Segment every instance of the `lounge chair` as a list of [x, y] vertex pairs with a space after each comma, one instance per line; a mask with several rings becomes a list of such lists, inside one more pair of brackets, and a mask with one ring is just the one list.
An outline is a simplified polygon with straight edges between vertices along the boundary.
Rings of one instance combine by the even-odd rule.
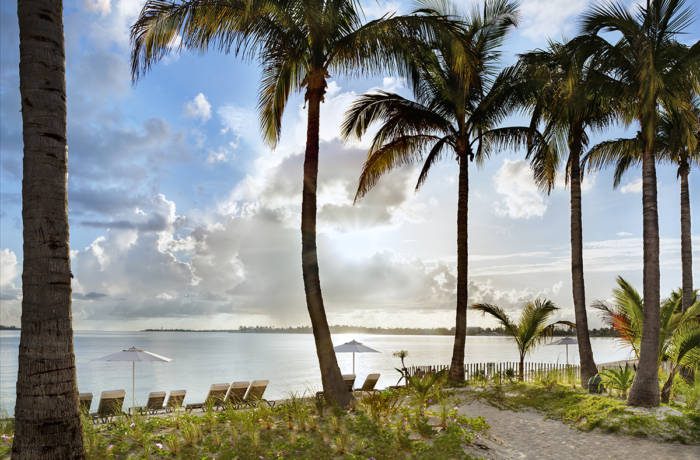
[[354, 389], [355, 392], [374, 392], [378, 391], [375, 387], [380, 377], [380, 373], [373, 373], [368, 375], [367, 376], [362, 386], [362, 387]]
[[353, 390], [354, 383], [356, 378], [355, 374], [343, 374], [342, 377], [347, 387], [348, 391], [352, 392]]
[[164, 409], [163, 405], [166, 397], [166, 392], [162, 391], [152, 392], [149, 393], [147, 402], [145, 406], [140, 406], [133, 409], [137, 411], [142, 414], [155, 414]]
[[101, 394], [97, 412], [91, 414], [93, 421], [97, 422], [98, 421], [105, 422], [110, 421], [113, 416], [125, 415], [122, 409], [126, 393], [125, 390], [112, 390], [110, 391], [103, 391]]
[[79, 406], [81, 411], [87, 414], [91, 413], [90, 412], [91, 405], [93, 398], [93, 394], [91, 393], [79, 393]]
[[254, 407], [263, 402], [272, 408], [275, 404], [275, 401], [269, 401], [263, 398], [264, 393], [269, 383], [269, 380], [254, 380], [250, 385], [246, 394], [242, 401], [246, 405]]
[[183, 402], [186, 394], [186, 390], [171, 390], [164, 408], [166, 412], [173, 412], [182, 407]]
[[200, 409], [204, 410], [211, 407], [215, 410], [221, 408], [226, 397], [230, 384], [226, 383], [222, 383], [220, 384], [215, 384], [211, 385], [208, 395], [203, 403], [197, 403], [187, 404], [185, 407], [186, 411], [191, 411], [195, 409]]
[[250, 386], [250, 382], [246, 381], [238, 381], [231, 384], [229, 391], [224, 402], [226, 405], [230, 405], [236, 408], [246, 404], [245, 399], [246, 394]]

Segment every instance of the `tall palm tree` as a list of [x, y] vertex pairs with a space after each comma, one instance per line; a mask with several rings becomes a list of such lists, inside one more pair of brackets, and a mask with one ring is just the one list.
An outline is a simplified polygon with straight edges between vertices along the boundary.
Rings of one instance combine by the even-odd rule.
[[[449, 377], [454, 381], [463, 381], [468, 297], [468, 219], [469, 161], [482, 162], [499, 147], [524, 143], [528, 135], [528, 128], [497, 127], [509, 112], [502, 79], [496, 78], [495, 68], [500, 56], [499, 49], [508, 30], [515, 26], [517, 19], [517, 4], [510, 0], [487, 0], [481, 11], [475, 10], [465, 19], [464, 30], [459, 34], [442, 34], [426, 50], [416, 49], [411, 63], [418, 82], [414, 87], [414, 101], [394, 93], [376, 92], [364, 94], [355, 101], [347, 113], [341, 135], [362, 137], [375, 122], [380, 125], [370, 148], [360, 176], [356, 201], [372, 189], [383, 175], [396, 167], [423, 162], [416, 189], [424, 183], [431, 168], [439, 160], [452, 155], [458, 166], [457, 257], [457, 300], [455, 337]], [[449, 4], [444, 4], [433, 13], [439, 15], [458, 16]]]
[[563, 324], [572, 327], [571, 323], [563, 321], [548, 323], [549, 319], [558, 309], [551, 300], [544, 299], [537, 299], [526, 304], [517, 323], [513, 321], [501, 307], [491, 304], [481, 303], [473, 305], [471, 308], [494, 317], [504, 327], [506, 334], [514, 338], [519, 352], [519, 380], [524, 380], [524, 364], [525, 356], [538, 344], [553, 334], [556, 325]]
[[[682, 306], [683, 290], [677, 290], [661, 303], [660, 311], [658, 360], [669, 362], [671, 371], [661, 391], [661, 401], [668, 402], [675, 374], [682, 369], [695, 369], [700, 362], [696, 358], [700, 356], [700, 344], [698, 340], [700, 333], [700, 298], [693, 292], [694, 302], [686, 310]], [[636, 357], [639, 358], [642, 338], [644, 318], [644, 302], [642, 297], [632, 285], [621, 277], [617, 277], [618, 287], [613, 290], [613, 303], [597, 302], [592, 306], [601, 311], [603, 320], [617, 332], [620, 341], [631, 347]]]
[[451, 28], [451, 22], [445, 18], [423, 14], [422, 10], [407, 16], [387, 16], [365, 23], [358, 0], [183, 0], [179, 2], [148, 0], [132, 28], [132, 72], [134, 79], [173, 50], [172, 44], [177, 37], [182, 37], [179, 48], [202, 51], [214, 47], [226, 53], [232, 52], [260, 62], [263, 72], [259, 93], [259, 110], [261, 127], [265, 140], [274, 148], [279, 139], [283, 114], [290, 92], [304, 92], [308, 113], [301, 214], [302, 266], [307, 306], [312, 325], [325, 396], [331, 402], [345, 407], [353, 396], [346, 391], [333, 349], [321, 291], [316, 244], [316, 201], [319, 147], [320, 106], [324, 99], [328, 80], [332, 73], [356, 75], [387, 71], [405, 75], [407, 68], [404, 64], [411, 51], [406, 43], [430, 37], [434, 28]]
[[14, 425], [15, 435], [11, 456], [18, 459], [55, 458], [84, 458], [74, 356], [71, 305], [71, 277], [69, 250], [69, 230], [67, 210], [67, 159], [65, 61], [62, 10], [62, 1], [32, 0], [18, 0], [20, 46], [20, 61], [19, 68], [24, 147], [22, 196], [23, 238], [22, 310]]
[[[628, 405], [654, 407], [659, 404], [658, 370], [660, 283], [658, 211], [656, 173], [656, 138], [658, 119], [657, 113], [660, 105], [669, 110], [677, 110], [687, 116], [691, 111], [682, 95], [697, 92], [700, 55], [700, 41], [688, 50], [676, 41], [676, 36], [687, 28], [692, 19], [692, 9], [685, 7], [685, 0], [647, 0], [646, 5], [637, 5], [632, 12], [621, 1], [595, 6], [583, 15], [583, 31], [587, 38], [582, 48], [594, 54], [608, 78], [606, 82], [618, 95], [624, 106], [624, 121], [639, 123], [642, 145], [643, 261], [645, 319], [640, 353], [639, 368], [628, 398]], [[616, 40], [613, 44], [597, 34], [601, 32], [617, 32]]]
[[[691, 210], [688, 178], [692, 165], [700, 165], [700, 109], [697, 98], [690, 98], [695, 117], [689, 119], [675, 112], [660, 111], [656, 139], [657, 157], [661, 161], [674, 163], [677, 167], [677, 173], [680, 183], [681, 261], [683, 308], [687, 309], [695, 300], [693, 285], [692, 264]], [[619, 186], [624, 173], [632, 166], [641, 163], [642, 146], [641, 135], [634, 138], [622, 138], [602, 142], [591, 149], [583, 159], [590, 169], [596, 169], [608, 164], [615, 164], [614, 187]]]
[[531, 112], [531, 127], [544, 126], [542, 134], [548, 142], [540, 143], [538, 148], [528, 152], [534, 172], [535, 180], [541, 188], [550, 193], [555, 184], [557, 172], [563, 159], [565, 166], [565, 181], [570, 187], [570, 231], [572, 288], [581, 371], [581, 381], [584, 386], [598, 372], [593, 357], [587, 322], [583, 261], [583, 230], [581, 204], [581, 185], [583, 174], [581, 163], [582, 153], [588, 142], [588, 131], [603, 128], [615, 120], [615, 99], [603, 91], [606, 87], [599, 84], [601, 77], [591, 65], [590, 60], [578, 56], [573, 41], [568, 43], [550, 42], [547, 49], [530, 52], [521, 56], [518, 63], [508, 71], [514, 74], [513, 96], [519, 98], [521, 106]]

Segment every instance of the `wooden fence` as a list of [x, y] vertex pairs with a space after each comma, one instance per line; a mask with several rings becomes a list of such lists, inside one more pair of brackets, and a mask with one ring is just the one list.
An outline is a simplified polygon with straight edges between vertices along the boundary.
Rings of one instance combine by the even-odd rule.
[[[517, 378], [519, 362], [486, 362], [484, 363], [465, 363], [465, 379], [470, 380], [476, 378], [492, 379], [496, 376]], [[555, 372], [573, 379], [580, 379], [580, 366], [569, 364], [526, 362], [524, 364], [525, 381], [532, 381], [536, 379], [538, 375]], [[449, 365], [422, 365], [408, 367], [408, 371], [410, 376], [431, 373], [435, 373], [449, 370]]]

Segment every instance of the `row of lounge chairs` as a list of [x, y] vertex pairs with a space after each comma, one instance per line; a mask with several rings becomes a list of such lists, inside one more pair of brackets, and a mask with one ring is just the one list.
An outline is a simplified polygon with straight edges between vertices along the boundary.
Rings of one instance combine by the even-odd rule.
[[[188, 404], [184, 407], [187, 412], [197, 409], [204, 410], [210, 408], [215, 410], [230, 406], [235, 408], [252, 407], [264, 402], [269, 406], [273, 406], [275, 401], [269, 401], [263, 398], [264, 393], [268, 385], [269, 380], [257, 380], [250, 382], [244, 381], [227, 384], [212, 384], [204, 402]], [[81, 410], [92, 417], [93, 421], [107, 422], [114, 416], [124, 415], [123, 405], [126, 394], [125, 390], [111, 390], [101, 392], [97, 412], [89, 413], [93, 398], [93, 393], [80, 393], [79, 397]], [[149, 393], [146, 405], [132, 408], [132, 413], [148, 414], [152, 415], [164, 412], [169, 413], [183, 408], [183, 402], [186, 394], [186, 390], [172, 390], [166, 401], [166, 392], [161, 391]]]
[[[373, 374], [368, 374], [362, 386], [358, 388], [354, 387], [356, 376], [353, 374], [343, 374], [342, 377], [348, 391], [353, 392], [366, 393], [379, 391], [375, 387], [380, 377], [380, 373], [371, 373]], [[319, 399], [323, 397], [324, 393], [320, 391], [316, 393], [316, 398]]]

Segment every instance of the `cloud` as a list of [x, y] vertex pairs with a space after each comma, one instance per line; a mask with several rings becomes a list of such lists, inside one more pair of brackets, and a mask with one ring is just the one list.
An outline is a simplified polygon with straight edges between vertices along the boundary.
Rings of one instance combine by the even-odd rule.
[[623, 231], [621, 231], [616, 233], [616, 236], [621, 237], [629, 237], [634, 236], [634, 234], [629, 232]]
[[103, 16], [109, 14], [111, 11], [111, 0], [83, 0], [83, 4], [86, 9], [91, 12], [98, 13]]
[[544, 38], [549, 38], [558, 39], [575, 31], [576, 24], [574, 18], [580, 14], [587, 6], [589, 2], [588, 0], [524, 0], [520, 5], [520, 11], [522, 20], [518, 30], [526, 37], [534, 41], [540, 41]]
[[505, 159], [493, 178], [495, 190], [502, 198], [495, 203], [495, 211], [497, 215], [516, 219], [528, 219], [534, 217], [542, 217], [547, 209], [547, 205], [544, 198], [533, 181], [530, 169], [526, 161], [522, 160], [511, 160]]
[[5, 248], [0, 251], [0, 288], [11, 287], [13, 285], [18, 273], [18, 269], [17, 258], [14, 252], [9, 249]]
[[634, 193], [642, 193], [642, 177], [627, 183], [621, 187], [620, 186], [620, 190], [623, 194]]
[[200, 92], [191, 100], [185, 103], [184, 109], [186, 116], [205, 122], [211, 118], [211, 105], [204, 94]]

